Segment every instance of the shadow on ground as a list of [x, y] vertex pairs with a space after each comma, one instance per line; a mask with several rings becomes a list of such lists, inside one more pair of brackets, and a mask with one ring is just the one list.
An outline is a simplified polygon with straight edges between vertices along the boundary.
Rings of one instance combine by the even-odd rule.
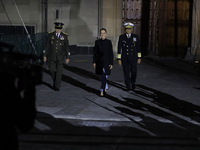
[[[85, 149], [90, 150], [94, 149], [105, 150], [114, 150], [145, 149], [152, 150], [165, 149], [163, 150], [169, 149], [171, 150], [181, 148], [181, 150], [190, 150], [188, 149], [196, 150], [199, 148], [200, 144], [198, 139], [200, 135], [199, 127], [183, 123], [185, 128], [172, 124], [156, 122], [156, 121], [150, 119], [140, 123], [136, 122], [122, 122], [118, 123], [114, 122], [90, 121], [73, 120], [69, 120], [57, 119], [48, 114], [41, 112], [37, 113], [36, 127], [28, 134], [19, 134], [20, 150], [26, 149], [33, 150], [33, 149], [42, 150], [46, 149], [51, 150]], [[146, 130], [141, 130], [139, 126], [143, 126]], [[135, 113], [129, 112], [131, 115], [135, 115]]]
[[[35, 127], [29, 135], [25, 134], [20, 134], [20, 144], [21, 148], [25, 147], [28, 149], [46, 149], [50, 150], [71, 149], [81, 149], [91, 150], [95, 149], [124, 150], [132, 149], [165, 150], [195, 150], [199, 149], [200, 143], [200, 121], [199, 117], [200, 111], [200, 107], [180, 99], [168, 94], [143, 85], [138, 84], [135, 91], [130, 93], [129, 97], [121, 97], [109, 94], [109, 93], [104, 97], [107, 101], [105, 105], [100, 104], [94, 100], [86, 99], [88, 101], [97, 105], [98, 106], [123, 116], [129, 119], [129, 122], [116, 122], [87, 120], [71, 120], [57, 119], [50, 115], [45, 113], [39, 112], [37, 118]], [[82, 89], [92, 94], [99, 95], [99, 90], [88, 86], [80, 81], [69, 76], [62, 74], [62, 81]], [[65, 69], [85, 78], [90, 78], [99, 81], [99, 77], [92, 72], [76, 67], [64, 65], [64, 70]], [[125, 86], [122, 85], [113, 81], [108, 81], [108, 84], [125, 92]], [[50, 84], [43, 82], [47, 87], [51, 88]], [[117, 105], [109, 104], [114, 101]]]

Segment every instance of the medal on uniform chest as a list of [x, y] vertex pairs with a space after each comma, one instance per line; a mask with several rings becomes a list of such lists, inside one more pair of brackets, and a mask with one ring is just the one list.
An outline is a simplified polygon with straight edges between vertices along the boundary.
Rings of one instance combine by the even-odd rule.
[[125, 46], [126, 41], [125, 40], [121, 42], [123, 43], [123, 46]]
[[134, 37], [133, 36], [133, 41], [135, 47], [135, 42], [138, 40]]
[[62, 36], [61, 35], [60, 40], [64, 40], [64, 37]]
[[55, 39], [53, 35], [51, 38], [51, 44], [53, 44], [53, 40]]

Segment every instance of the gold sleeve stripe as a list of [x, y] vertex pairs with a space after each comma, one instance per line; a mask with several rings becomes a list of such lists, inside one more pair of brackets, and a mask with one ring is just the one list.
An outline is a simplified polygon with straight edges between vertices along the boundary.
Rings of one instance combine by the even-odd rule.
[[121, 54], [118, 54], [118, 59], [121, 59]]
[[141, 53], [138, 53], [138, 57], [141, 57]]

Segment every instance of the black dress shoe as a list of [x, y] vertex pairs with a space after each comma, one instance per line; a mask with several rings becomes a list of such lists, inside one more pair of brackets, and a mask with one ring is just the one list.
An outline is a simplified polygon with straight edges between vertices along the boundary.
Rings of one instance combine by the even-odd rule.
[[129, 87], [128, 86], [127, 91], [131, 91], [131, 88]]
[[134, 92], [135, 89], [135, 85], [132, 85], [132, 89]]
[[55, 86], [55, 91], [60, 91], [60, 89], [56, 87]]

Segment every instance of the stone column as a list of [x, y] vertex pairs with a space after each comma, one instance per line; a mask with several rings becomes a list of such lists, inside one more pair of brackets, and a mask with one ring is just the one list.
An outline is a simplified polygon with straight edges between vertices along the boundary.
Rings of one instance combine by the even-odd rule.
[[106, 28], [108, 33], [107, 38], [111, 40], [113, 44], [114, 57], [117, 57], [117, 46], [119, 35], [121, 35], [122, 19], [122, 8], [123, 0], [102, 0], [101, 11], [102, 16], [101, 17], [101, 27], [102, 27]]
[[198, 0], [194, 0], [193, 3], [193, 12], [192, 27], [192, 45], [191, 49], [192, 55], [194, 58], [194, 59], [199, 61], [200, 59], [200, 21], [199, 23], [200, 19], [200, 1]]

